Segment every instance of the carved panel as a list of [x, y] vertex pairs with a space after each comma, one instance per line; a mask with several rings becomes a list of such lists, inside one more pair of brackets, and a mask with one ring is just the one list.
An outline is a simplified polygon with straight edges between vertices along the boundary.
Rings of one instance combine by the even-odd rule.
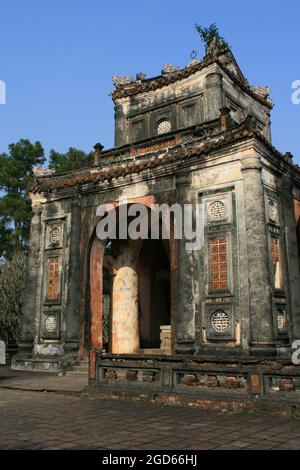
[[157, 125], [157, 134], [159, 135], [170, 132], [172, 128], [171, 122], [169, 120], [163, 119]]
[[228, 332], [230, 325], [230, 315], [226, 312], [223, 310], [217, 310], [211, 317], [211, 326], [215, 333], [219, 334], [223, 334], [227, 332]]
[[280, 304], [276, 306], [274, 314], [274, 319], [275, 337], [278, 339], [283, 338], [287, 338], [288, 336], [288, 318], [286, 309], [285, 305]]
[[272, 199], [269, 199], [268, 202], [268, 221], [270, 222], [278, 225], [279, 223], [279, 217], [278, 202]]
[[43, 339], [51, 339], [55, 340], [60, 338], [60, 311], [56, 311], [51, 310], [47, 311], [44, 311], [42, 315], [42, 335]]
[[58, 285], [59, 277], [59, 257], [57, 256], [55, 257], [48, 258], [48, 264], [47, 285], [47, 299], [52, 301], [56, 301], [58, 300], [59, 290], [59, 283]]
[[231, 193], [221, 193], [217, 195], [210, 196], [204, 197], [205, 211], [205, 219], [206, 225], [228, 224], [232, 222], [232, 198]]
[[44, 270], [45, 274], [44, 289], [44, 293], [45, 303], [59, 303], [61, 299], [61, 288], [62, 266], [62, 257], [60, 252], [51, 252], [51, 256], [46, 256]]
[[206, 335], [208, 340], [234, 340], [234, 334], [235, 336], [234, 328], [233, 309], [232, 305], [228, 304], [222, 305], [211, 305], [207, 306], [206, 327]]
[[52, 249], [63, 248], [64, 242], [64, 223], [65, 222], [60, 219], [56, 220], [58, 221], [51, 221], [46, 223], [46, 236], [45, 245], [46, 249]]
[[220, 201], [215, 201], [211, 203], [210, 202], [208, 209], [208, 213], [210, 220], [214, 221], [218, 221], [226, 219], [227, 215], [227, 211], [224, 202]]

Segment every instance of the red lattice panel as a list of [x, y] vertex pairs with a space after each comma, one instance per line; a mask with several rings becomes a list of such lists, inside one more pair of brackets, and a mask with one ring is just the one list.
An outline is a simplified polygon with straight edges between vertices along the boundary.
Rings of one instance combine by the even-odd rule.
[[227, 260], [227, 242], [226, 238], [215, 238], [210, 240], [210, 261], [211, 283], [211, 290], [222, 290], [227, 289], [228, 285]]
[[58, 290], [59, 268], [59, 258], [57, 257], [53, 257], [48, 260], [48, 277], [47, 294], [47, 298], [50, 300], [57, 300], [58, 298]]

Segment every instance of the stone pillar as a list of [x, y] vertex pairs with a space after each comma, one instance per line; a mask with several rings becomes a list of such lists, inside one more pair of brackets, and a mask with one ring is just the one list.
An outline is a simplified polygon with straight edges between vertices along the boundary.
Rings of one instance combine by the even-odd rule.
[[[195, 318], [194, 299], [193, 284], [194, 270], [193, 268], [194, 264], [193, 251], [186, 250], [186, 242], [183, 230], [183, 237], [177, 242], [178, 250], [178, 272], [177, 285], [178, 292], [177, 296], [178, 300], [177, 325], [176, 352], [179, 354], [192, 354], [196, 352], [195, 339]], [[184, 204], [192, 204], [192, 199], [190, 189], [190, 179], [189, 175], [183, 174], [178, 174], [176, 179], [177, 193], [177, 201], [182, 207], [182, 214], [184, 214]]]
[[68, 273], [68, 282], [67, 301], [65, 313], [66, 327], [64, 346], [65, 353], [70, 356], [76, 358], [79, 347], [80, 323], [80, 290], [81, 268], [81, 254], [80, 250], [81, 234], [81, 210], [80, 199], [78, 197], [72, 201], [71, 227], [70, 250], [70, 255]]
[[204, 107], [205, 107], [204, 111], [205, 121], [213, 120], [219, 118], [220, 114], [220, 110], [222, 109], [224, 104], [223, 91], [223, 86], [222, 82], [223, 78], [221, 74], [217, 73], [212, 73], [208, 75], [207, 74], [206, 78], [204, 98]]
[[127, 143], [126, 132], [126, 118], [124, 114], [122, 105], [120, 104], [116, 104], [115, 107], [115, 147], [117, 147], [123, 145]]
[[286, 173], [279, 179], [279, 185], [283, 216], [283, 220], [284, 224], [283, 228], [283, 232], [285, 239], [287, 255], [287, 266], [288, 270], [287, 281], [288, 285], [286, 287], [289, 295], [290, 311], [292, 335], [291, 341], [293, 341], [300, 338], [300, 297], [299, 293], [300, 285], [299, 256], [298, 250], [297, 229], [295, 214], [294, 209], [292, 176], [288, 173]]
[[32, 353], [35, 334], [35, 324], [36, 316], [40, 313], [36, 311], [36, 304], [37, 284], [41, 261], [40, 256], [41, 228], [41, 215], [42, 209], [40, 203], [36, 204], [32, 203], [32, 209], [33, 215], [31, 220], [30, 235], [28, 258], [28, 268], [26, 285], [24, 303], [23, 325], [22, 329], [21, 340], [19, 344], [19, 355], [29, 356]]
[[261, 175], [262, 165], [258, 155], [253, 154], [245, 156], [241, 160], [241, 169], [243, 174], [244, 186], [245, 216], [248, 266], [249, 288], [250, 322], [250, 354], [257, 355], [271, 355], [275, 354], [273, 342], [272, 296], [272, 292], [269, 267], [267, 234], [264, 193]]
[[115, 275], [113, 282], [112, 311], [112, 353], [117, 354], [129, 354], [136, 353], [140, 348], [139, 325], [138, 294], [138, 286], [137, 263], [136, 257], [133, 251], [127, 247], [119, 256], [117, 260]]

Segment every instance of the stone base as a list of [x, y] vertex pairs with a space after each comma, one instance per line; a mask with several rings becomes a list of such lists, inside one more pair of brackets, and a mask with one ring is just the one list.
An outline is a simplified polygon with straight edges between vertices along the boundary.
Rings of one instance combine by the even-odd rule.
[[279, 358], [283, 358], [288, 359], [292, 357], [292, 351], [290, 347], [277, 347], [276, 350], [277, 354], [275, 355]]
[[274, 357], [278, 354], [274, 345], [265, 345], [253, 344], [250, 349], [250, 356], [255, 357]]
[[58, 373], [62, 372], [63, 368], [62, 363], [62, 357], [55, 358], [51, 358], [45, 357], [44, 358], [38, 357], [23, 357], [17, 355], [12, 358], [11, 365], [12, 370], [40, 372]]
[[196, 353], [197, 349], [196, 345], [194, 340], [178, 340], [176, 346], [176, 353], [182, 355], [192, 355]]
[[281, 402], [277, 400], [267, 399], [258, 400], [253, 398], [244, 398], [237, 396], [218, 397], [190, 396], [186, 394], [161, 391], [160, 393], [151, 393], [151, 391], [127, 390], [116, 390], [111, 387], [97, 385], [90, 387], [90, 396], [101, 399], [120, 400], [130, 401], [172, 406], [177, 406], [207, 410], [234, 412], [245, 412], [279, 416], [300, 419], [300, 403], [286, 400]]
[[230, 403], [236, 402], [249, 409], [253, 406], [264, 407], [263, 403], [289, 403], [290, 408], [300, 409], [300, 371], [299, 366], [294, 366], [289, 359], [245, 357], [218, 358], [214, 357], [146, 355], [120, 355], [93, 353], [97, 355], [90, 362], [89, 372], [90, 376], [90, 391], [98, 391], [102, 396], [106, 393], [124, 396], [159, 398], [167, 397], [176, 404], [189, 403], [201, 406], [205, 403], [216, 402], [227, 403], [230, 408]]

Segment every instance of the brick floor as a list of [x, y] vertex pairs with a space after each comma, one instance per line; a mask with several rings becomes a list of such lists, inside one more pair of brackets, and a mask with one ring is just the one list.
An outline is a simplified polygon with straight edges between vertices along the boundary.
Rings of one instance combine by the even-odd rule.
[[47, 391], [76, 392], [75, 393], [81, 392], [86, 388], [88, 383], [87, 378], [83, 377], [59, 376], [56, 374], [52, 374], [40, 372], [14, 371], [7, 367], [0, 366], [0, 388], [8, 388], [24, 390]]
[[225, 413], [146, 404], [94, 399], [82, 395], [72, 396], [46, 392], [2, 389], [0, 391], [0, 418], [1, 426], [0, 449], [130, 449], [185, 450], [218, 449], [300, 449], [300, 421], [277, 417], [246, 414]]

